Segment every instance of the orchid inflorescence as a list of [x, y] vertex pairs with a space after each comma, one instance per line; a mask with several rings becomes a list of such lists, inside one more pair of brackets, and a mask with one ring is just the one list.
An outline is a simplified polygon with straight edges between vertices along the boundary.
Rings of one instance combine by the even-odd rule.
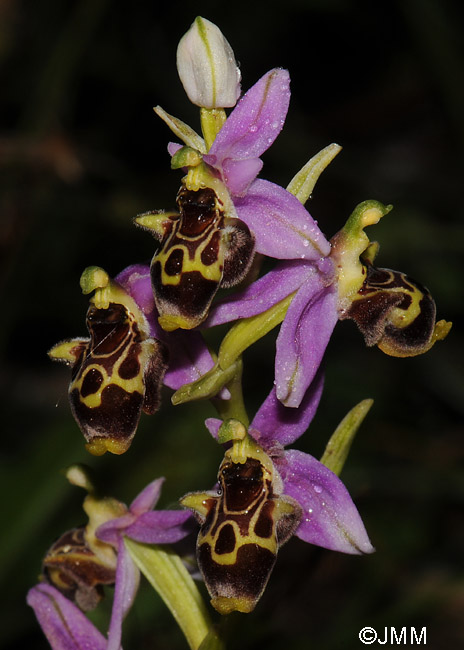
[[[132, 264], [113, 279], [100, 267], [88, 267], [81, 276], [81, 289], [91, 295], [87, 318], [89, 337], [66, 340], [53, 347], [49, 357], [66, 362], [73, 369], [69, 392], [70, 407], [91, 454], [124, 454], [132, 443], [142, 411], [152, 416], [159, 408], [162, 383], [174, 390], [173, 405], [201, 399], [211, 400], [219, 415], [206, 421], [207, 430], [226, 449], [214, 489], [186, 494], [180, 500], [181, 510], [155, 510], [163, 479], [154, 479], [128, 507], [114, 498], [98, 496], [84, 467], [70, 466], [67, 479], [88, 491], [83, 505], [89, 524], [64, 533], [50, 548], [43, 561], [42, 580], [27, 596], [53, 649], [90, 648], [120, 650], [123, 622], [134, 600], [142, 571], [170, 608], [191, 647], [223, 647], [202, 598], [177, 550], [177, 543], [197, 532], [197, 563], [214, 607], [221, 614], [253, 611], [266, 586], [280, 547], [294, 535], [309, 543], [342, 553], [361, 554], [374, 551], [357, 509], [339, 477], [355, 433], [373, 403], [368, 399], [355, 406], [335, 430], [320, 461], [296, 449], [288, 449], [307, 429], [317, 409], [323, 387], [322, 358], [337, 320], [354, 319], [368, 346], [376, 345], [387, 354], [400, 357], [419, 355], [446, 336], [452, 324], [436, 320], [435, 302], [426, 288], [402, 273], [374, 266], [378, 243], [370, 242], [364, 230], [384, 217], [392, 208], [370, 199], [355, 207], [345, 226], [329, 241], [304, 206], [322, 172], [341, 149], [333, 143], [311, 158], [285, 188], [258, 177], [263, 165], [260, 156], [271, 146], [284, 125], [290, 98], [288, 71], [278, 68], [268, 72], [240, 98], [240, 73], [231, 48], [217, 26], [199, 16], [177, 47], [177, 69], [189, 99], [200, 107], [201, 135], [159, 106], [154, 109], [181, 142], [168, 143], [172, 168], [183, 173], [174, 211], [154, 210], [135, 217], [135, 224], [151, 233], [158, 242], [151, 264]], [[274, 385], [250, 424], [241, 390], [242, 352], [278, 325]], [[83, 612], [98, 606], [105, 585], [114, 585], [112, 614], [107, 636], [95, 628]], [[202, 330], [233, 321], [216, 354], [205, 343]], [[260, 272], [265, 257], [276, 261], [266, 274]], [[221, 289], [239, 287], [222, 295]]]

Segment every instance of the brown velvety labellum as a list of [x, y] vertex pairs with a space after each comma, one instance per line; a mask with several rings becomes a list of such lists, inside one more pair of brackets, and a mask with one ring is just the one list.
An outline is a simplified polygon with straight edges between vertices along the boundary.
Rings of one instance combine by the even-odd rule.
[[436, 308], [432, 296], [424, 286], [400, 272], [387, 269], [378, 269], [365, 260], [366, 277], [362, 286], [350, 307], [341, 317], [354, 320], [363, 334], [367, 345], [377, 345], [386, 353], [395, 356], [414, 356], [425, 351], [430, 347], [435, 326]]
[[[264, 590], [275, 562], [278, 547], [292, 535], [300, 520], [301, 512], [299, 506], [274, 492], [273, 477], [258, 458], [248, 457], [244, 463], [234, 463], [226, 456], [220, 468], [218, 476], [221, 488], [219, 496], [210, 496], [202, 501], [206, 511], [198, 538], [197, 555], [199, 566], [212, 599], [213, 606], [223, 615], [232, 611], [249, 612], [253, 610]], [[285, 514], [278, 513], [277, 506], [280, 501], [285, 502]]]
[[57, 540], [47, 552], [43, 562], [43, 575], [44, 579], [64, 594], [68, 599], [72, 600], [84, 611], [94, 609], [103, 596], [102, 585], [113, 585], [115, 581], [115, 569], [104, 565], [88, 546], [85, 537], [85, 527], [79, 527], [66, 532]]
[[124, 304], [110, 302], [107, 310], [90, 305], [87, 316], [87, 323], [90, 339], [79, 343], [76, 347], [76, 359], [72, 369], [72, 378], [69, 389], [69, 396], [72, 412], [88, 443], [90, 452], [99, 455], [108, 451], [119, 454], [127, 450], [134, 436], [142, 410], [152, 415], [159, 406], [160, 387], [167, 364], [167, 355], [165, 345], [143, 334], [136, 317]]
[[208, 187], [191, 190], [182, 185], [177, 198], [179, 217], [171, 222], [171, 227], [165, 231], [160, 248], [152, 259], [151, 276], [155, 300], [160, 317], [160, 323], [165, 329], [172, 330], [179, 328], [190, 329], [197, 326], [207, 317], [212, 301], [220, 286], [231, 286], [238, 283], [246, 275], [253, 258], [254, 240], [247, 226], [239, 220], [225, 216], [222, 204], [213, 189]]

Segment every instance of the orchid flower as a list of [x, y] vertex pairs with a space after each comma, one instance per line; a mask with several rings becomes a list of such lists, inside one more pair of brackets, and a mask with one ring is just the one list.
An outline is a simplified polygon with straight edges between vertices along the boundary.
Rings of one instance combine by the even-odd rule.
[[[84, 508], [90, 519], [84, 530], [84, 543], [76, 547], [69, 543], [68, 533], [60, 539], [62, 544], [54, 544], [47, 554], [44, 563], [44, 577], [50, 584], [39, 584], [31, 589], [28, 596], [28, 602], [33, 608], [45, 634], [54, 650], [83, 650], [88, 647], [103, 648], [107, 650], [119, 650], [121, 642], [122, 623], [135, 598], [139, 583], [140, 573], [125, 546], [125, 538], [148, 544], [170, 544], [180, 541], [192, 531], [188, 524], [189, 512], [178, 510], [152, 510], [159, 499], [163, 478], [154, 480], [134, 499], [129, 508], [112, 498], [97, 498], [84, 470], [79, 466], [74, 466], [67, 471], [68, 480], [90, 491], [84, 502]], [[73, 600], [79, 605], [83, 604], [82, 597], [75, 597], [80, 593], [88, 594], [102, 583], [102, 574], [106, 583], [113, 582], [115, 587], [111, 619], [107, 639], [97, 631], [75, 603], [64, 596], [74, 592]], [[105, 577], [110, 571], [113, 576], [112, 582]], [[90, 639], [95, 645], [84, 645], [86, 640], [90, 644]], [[76, 582], [75, 587], [70, 583], [73, 578]], [[94, 597], [92, 607], [97, 604]], [[88, 595], [85, 602], [90, 603]]]
[[[154, 110], [184, 142], [185, 146], [170, 142], [168, 149], [172, 157], [171, 166], [186, 171], [177, 198], [177, 212], [152, 211], [136, 217], [136, 224], [151, 232], [161, 243], [151, 262], [151, 279], [161, 327], [166, 330], [193, 329], [205, 320], [218, 289], [234, 286], [246, 277], [255, 252], [280, 259], [302, 259], [316, 261], [330, 252], [330, 245], [298, 199], [285, 189], [275, 184], [256, 178], [262, 167], [261, 155], [270, 147], [283, 127], [290, 99], [289, 73], [282, 69], [274, 69], [265, 74], [240, 100], [228, 117], [217, 102], [209, 109], [216, 71], [204, 46], [204, 29], [198, 31], [203, 19], [197, 18], [187, 37], [199, 44], [192, 64], [190, 48], [180, 57], [195, 69], [194, 82], [191, 78], [196, 104], [201, 96], [208, 97], [201, 110], [203, 137], [159, 107]], [[231, 74], [230, 89], [233, 97], [237, 87], [237, 76]], [[206, 66], [200, 65], [198, 59], [202, 51]], [[202, 86], [195, 77], [197, 73], [205, 81]], [[182, 78], [185, 71], [182, 65], [179, 70]], [[210, 47], [218, 47], [214, 38]], [[221, 54], [220, 61], [229, 59]]]
[[[256, 252], [279, 259], [294, 259], [317, 260], [330, 252], [330, 245], [315, 222], [301, 203], [294, 195], [278, 185], [257, 177], [263, 166], [260, 156], [273, 144], [283, 127], [289, 106], [290, 94], [290, 78], [287, 70], [276, 68], [267, 73], [241, 98], [220, 129], [207, 152], [196, 151], [197, 156], [193, 158], [191, 143], [187, 148], [171, 142], [168, 148], [173, 157], [172, 167], [191, 168], [186, 182], [205, 183], [219, 177], [230, 198], [226, 204], [232, 215], [237, 217], [247, 225], [256, 238]], [[192, 139], [185, 137], [188, 144]]]
[[[276, 397], [274, 388], [270, 393], [257, 412], [248, 430], [249, 435], [270, 455], [283, 481], [283, 493], [295, 499], [302, 507], [302, 519], [294, 534], [304, 541], [327, 549], [350, 554], [370, 553], [374, 551], [359, 515], [345, 487], [339, 478], [324, 465], [308, 454], [294, 449], [284, 448], [296, 441], [307, 429], [315, 414], [322, 392], [323, 384], [322, 373], [319, 372], [306, 395], [298, 413], [283, 406]], [[215, 438], [221, 424], [220, 420], [211, 417], [206, 422], [209, 431]]]
[[121, 639], [121, 629], [123, 620], [131, 606], [137, 590], [140, 576], [140, 572], [126, 548], [124, 541], [124, 537], [147, 544], [171, 544], [179, 541], [188, 535], [192, 530], [186, 524], [189, 518], [186, 513], [179, 510], [153, 510], [159, 498], [162, 484], [164, 479], [160, 478], [150, 483], [133, 501], [125, 514], [120, 517], [105, 522], [96, 531], [97, 538], [117, 549], [118, 561], [116, 572], [116, 583], [111, 620], [109, 628], [107, 650], [118, 650]]
[[379, 245], [370, 243], [364, 228], [377, 222], [392, 209], [374, 201], [367, 201], [357, 206], [344, 228], [332, 239], [330, 254], [316, 262], [298, 260], [279, 263], [275, 268], [241, 292], [225, 299], [215, 307], [205, 325], [209, 327], [241, 318], [252, 318], [273, 308], [287, 298], [292, 298], [276, 341], [275, 375], [276, 397], [289, 408], [299, 406], [319, 367], [332, 332], [338, 320], [354, 319], [363, 334], [367, 345], [376, 345], [389, 355], [406, 357], [424, 353], [438, 340], [444, 339], [452, 325], [444, 320], [435, 322], [436, 308], [432, 297], [426, 288], [402, 273], [374, 267], [373, 261]]
[[81, 286], [85, 294], [94, 292], [87, 314], [87, 322], [90, 338], [77, 338], [64, 341], [53, 347], [48, 354], [53, 359], [63, 361], [72, 367], [72, 377], [69, 389], [69, 398], [72, 412], [87, 441], [86, 449], [96, 456], [107, 452], [121, 454], [127, 451], [135, 434], [141, 413], [154, 414], [159, 407], [161, 382], [174, 389], [197, 379], [214, 365], [211, 356], [199, 332], [186, 333], [180, 332], [167, 333], [157, 324], [148, 266], [135, 265], [123, 270], [114, 281], [100, 267], [88, 267], [81, 276]]
[[248, 430], [237, 420], [208, 419], [206, 424], [213, 436], [223, 443], [233, 442], [226, 453], [218, 474], [219, 488], [217, 492], [191, 493], [182, 498], [181, 504], [192, 509], [201, 524], [197, 547], [197, 558], [214, 606], [223, 615], [235, 610], [247, 613], [254, 608], [264, 590], [275, 562], [278, 549], [294, 534], [304, 541], [329, 549], [350, 554], [372, 553], [373, 549], [359, 514], [342, 482], [334, 472], [310, 455], [296, 450], [285, 450], [284, 446], [292, 443], [305, 431], [316, 410], [322, 390], [322, 375], [319, 371], [299, 410], [286, 409], [277, 399], [274, 388], [257, 413]]

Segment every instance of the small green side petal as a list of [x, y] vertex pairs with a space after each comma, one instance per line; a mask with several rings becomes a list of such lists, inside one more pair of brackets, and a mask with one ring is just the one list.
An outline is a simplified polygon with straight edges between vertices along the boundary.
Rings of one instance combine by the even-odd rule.
[[310, 159], [298, 173], [292, 179], [286, 189], [292, 194], [304, 205], [311, 195], [315, 185], [321, 174], [324, 170], [340, 151], [342, 147], [336, 143], [332, 143], [326, 147]]
[[141, 214], [134, 218], [134, 223], [145, 230], [149, 231], [160, 240], [166, 234], [165, 225], [169, 225], [169, 220], [176, 217], [179, 217], [179, 213], [171, 211], [172, 212], [159, 211], [161, 212], [150, 212]]
[[350, 410], [337, 427], [328, 442], [325, 450], [320, 462], [337, 475], [341, 473], [343, 467], [355, 436], [360, 426], [371, 407], [373, 403], [373, 399], [365, 399]]
[[201, 153], [206, 153], [206, 147], [203, 138], [196, 133], [192, 128], [179, 119], [169, 114], [159, 106], [152, 108], [156, 114], [164, 121], [174, 134], [178, 137], [188, 146], [199, 151]]

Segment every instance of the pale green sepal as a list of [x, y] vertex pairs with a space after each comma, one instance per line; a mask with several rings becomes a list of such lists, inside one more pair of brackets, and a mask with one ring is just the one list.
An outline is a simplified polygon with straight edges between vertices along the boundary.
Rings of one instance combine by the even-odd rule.
[[315, 185], [321, 174], [324, 170], [340, 151], [342, 147], [336, 143], [332, 143], [326, 147], [310, 159], [298, 173], [292, 179], [286, 189], [291, 193], [304, 205], [311, 195]]
[[159, 106], [152, 108], [156, 114], [165, 122], [174, 134], [178, 137], [188, 146], [199, 151], [201, 153], [206, 153], [206, 147], [203, 138], [199, 135], [189, 126], [179, 119], [169, 114]]
[[199, 379], [189, 384], [185, 384], [172, 395], [171, 402], [175, 405], [182, 403], [203, 399], [208, 399], [216, 396], [223, 387], [231, 381], [237, 371], [235, 364], [231, 364], [224, 370], [217, 364], [212, 368]]
[[155, 236], [160, 239], [166, 234], [165, 224], [167, 225], [170, 219], [179, 217], [179, 212], [167, 212], [161, 211], [159, 212], [152, 212], [141, 214], [134, 218], [134, 223], [140, 227], [151, 232]]
[[337, 475], [341, 473], [343, 467], [355, 436], [360, 426], [371, 407], [373, 403], [373, 399], [365, 399], [350, 410], [337, 427], [328, 442], [325, 450], [320, 462]]
[[[192, 650], [198, 650], [209, 634], [212, 628], [212, 624], [205, 604], [198, 589], [179, 556], [167, 547], [143, 544], [124, 538], [125, 545], [133, 560], [137, 566], [160, 596], [170, 610], [176, 621], [184, 634], [189, 645]], [[222, 648], [219, 644], [211, 648]]]
[[294, 292], [261, 314], [240, 320], [228, 331], [221, 344], [218, 355], [218, 361], [221, 368], [226, 369], [250, 346], [266, 334], [283, 321], [294, 295]]

